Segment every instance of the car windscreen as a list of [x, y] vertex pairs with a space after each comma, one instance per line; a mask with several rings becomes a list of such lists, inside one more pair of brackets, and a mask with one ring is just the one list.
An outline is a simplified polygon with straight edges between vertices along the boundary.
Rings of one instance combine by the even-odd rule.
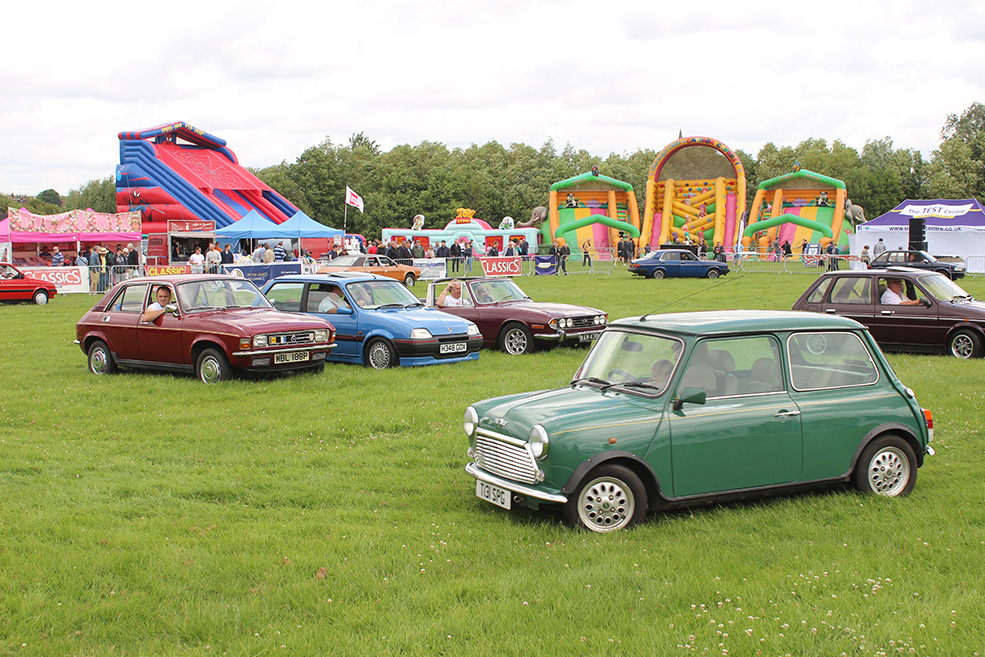
[[324, 265], [331, 267], [350, 267], [360, 265], [362, 264], [362, 256], [340, 256]]
[[942, 274], [935, 273], [921, 276], [917, 279], [920, 284], [930, 295], [939, 300], [945, 301], [949, 301], [957, 299], [969, 299], [972, 297], [968, 293], [946, 276]]
[[673, 376], [683, 344], [681, 340], [667, 336], [615, 330], [606, 330], [592, 348], [574, 379], [634, 388], [642, 392], [658, 393], [663, 391]]
[[528, 298], [524, 292], [512, 281], [507, 279], [501, 280], [492, 280], [476, 281], [470, 284], [469, 288], [477, 303], [492, 303], [516, 300], [523, 300]]
[[177, 292], [181, 310], [185, 312], [196, 312], [210, 310], [236, 308], [270, 308], [271, 304], [251, 281], [243, 279], [204, 279], [185, 282], [177, 285]]
[[421, 301], [402, 284], [393, 280], [378, 280], [350, 283], [346, 288], [349, 294], [357, 305], [361, 308], [371, 310], [385, 308], [394, 308], [418, 306], [423, 305]]

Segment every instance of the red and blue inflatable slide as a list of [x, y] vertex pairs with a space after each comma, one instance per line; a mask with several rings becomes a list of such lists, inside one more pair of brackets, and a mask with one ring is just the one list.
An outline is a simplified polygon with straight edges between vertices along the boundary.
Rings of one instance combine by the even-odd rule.
[[167, 233], [167, 220], [213, 220], [217, 229], [229, 225], [254, 210], [278, 225], [298, 212], [296, 207], [239, 164], [236, 155], [227, 147], [225, 141], [183, 122], [175, 122], [143, 130], [119, 133], [120, 147], [120, 163], [116, 169], [116, 200], [118, 212], [140, 210], [142, 214], [142, 233]]

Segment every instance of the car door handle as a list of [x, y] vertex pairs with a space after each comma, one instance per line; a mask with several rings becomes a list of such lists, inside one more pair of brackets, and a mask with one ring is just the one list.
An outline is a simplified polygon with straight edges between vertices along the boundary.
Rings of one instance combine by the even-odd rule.
[[800, 415], [800, 410], [784, 410], [774, 414], [774, 417], [795, 417]]
[[102, 322], [107, 322], [111, 321], [111, 317], [108, 315], [104, 315], [101, 319]]
[[836, 312], [836, 310], [832, 308], [827, 308], [826, 307], [825, 312], [831, 314], [835, 314]]
[[880, 314], [886, 316], [895, 314], [894, 311], [890, 310], [882, 310]]

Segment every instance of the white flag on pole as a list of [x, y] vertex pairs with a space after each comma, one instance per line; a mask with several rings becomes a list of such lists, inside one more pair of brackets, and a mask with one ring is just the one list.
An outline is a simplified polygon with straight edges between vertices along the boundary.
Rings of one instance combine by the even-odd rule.
[[364, 203], [362, 198], [347, 186], [346, 189], [346, 204], [353, 206], [357, 208], [362, 212], [364, 212]]

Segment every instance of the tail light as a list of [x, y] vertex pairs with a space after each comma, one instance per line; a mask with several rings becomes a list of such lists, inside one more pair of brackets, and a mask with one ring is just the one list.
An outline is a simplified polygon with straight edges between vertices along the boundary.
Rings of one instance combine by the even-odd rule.
[[927, 427], [929, 436], [928, 440], [933, 441], [934, 425], [932, 413], [929, 409], [922, 409], [924, 415], [926, 427]]

